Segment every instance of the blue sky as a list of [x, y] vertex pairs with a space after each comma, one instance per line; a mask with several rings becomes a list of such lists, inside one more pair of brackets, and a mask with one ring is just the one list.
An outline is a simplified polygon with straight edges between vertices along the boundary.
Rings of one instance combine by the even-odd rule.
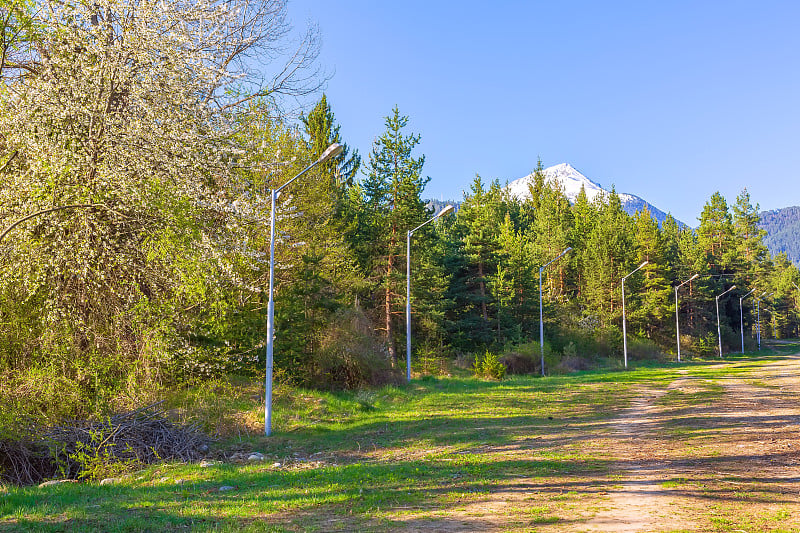
[[374, 139], [384, 131], [384, 118], [396, 104], [410, 119], [408, 131], [422, 135], [419, 153], [426, 154], [425, 174], [431, 177], [425, 196], [460, 200], [477, 172], [486, 181], [497, 178], [504, 183], [531, 173], [539, 157], [545, 166], [566, 162], [606, 188], [636, 194], [693, 226], [710, 194], [719, 190], [731, 203], [745, 186], [763, 210], [800, 204], [800, 2], [726, 2], [474, 1], [289, 0], [290, 21], [300, 30], [310, 22], [318, 24], [323, 39], [320, 63], [332, 76], [325, 89], [346, 142], [367, 158]]

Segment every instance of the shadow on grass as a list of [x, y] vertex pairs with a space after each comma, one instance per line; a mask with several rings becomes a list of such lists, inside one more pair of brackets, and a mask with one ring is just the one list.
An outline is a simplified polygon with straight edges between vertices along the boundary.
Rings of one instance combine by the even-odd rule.
[[[685, 368], [695, 376], [719, 378], [719, 361], [643, 366], [628, 372], [592, 372], [548, 378], [515, 378], [499, 383], [464, 379], [418, 380], [403, 392], [402, 405], [371, 411], [341, 424], [330, 422], [271, 437], [256, 443], [274, 457], [309, 456], [322, 451], [328, 464], [274, 468], [267, 465], [172, 466], [147, 470], [140, 481], [133, 477], [118, 485], [66, 484], [43, 488], [12, 488], [0, 494], [0, 531], [379, 531], [441, 525], [441, 529], [488, 530], [497, 526], [492, 517], [470, 516], [457, 510], [498, 493], [554, 497], [573, 492], [576, 500], [604, 495], [614, 483], [611, 475], [619, 471], [667, 472], [670, 493], [717, 502], [742, 502], [742, 483], [756, 490], [749, 501], [796, 502], [784, 494], [788, 485], [796, 490], [800, 479], [750, 471], [728, 489], [716, 471], [741, 469], [744, 464], [790, 465], [797, 459], [797, 453], [715, 455], [644, 463], [576, 452], [581, 442], [614, 435], [614, 425], [636, 394], [633, 385], [664, 389]], [[639, 434], [647, 434], [668, 427], [686, 428], [698, 436], [713, 436], [716, 431], [734, 430], [743, 420], [717, 412], [712, 405], [681, 406], [678, 401], [665, 417], [640, 422]], [[778, 424], [794, 424], [795, 418], [762, 414], [748, 417], [749, 427], [766, 431]], [[762, 364], [773, 357], [736, 359], [736, 365]], [[689, 402], [714, 398], [683, 398]], [[625, 482], [636, 491], [637, 481]], [[234, 488], [220, 493], [224, 484]]]
[[[781, 485], [796, 485], [800, 479], [753, 474], [734, 478], [739, 487], [730, 489], [717, 488], [720, 479], [709, 476], [684, 477], [695, 468], [716, 470], [753, 457], [734, 455], [699, 459], [692, 462], [669, 461], [650, 466], [609, 460], [511, 460], [487, 462], [478, 457], [462, 458], [457, 464], [443, 459], [331, 466], [304, 470], [276, 470], [265, 466], [235, 467], [227, 465], [205, 468], [206, 479], [196, 479], [176, 486], [173, 480], [101, 487], [94, 485], [64, 485], [14, 490], [0, 499], [0, 531], [174, 531], [188, 528], [194, 531], [316, 531], [403, 529], [408, 527], [401, 514], [411, 509], [416, 513], [445, 512], [463, 507], [467, 503], [480, 501], [492, 493], [556, 496], [573, 491], [584, 497], [605, 494], [609, 487], [608, 474], [615, 469], [626, 468], [678, 473], [662, 481], [676, 485], [670, 492], [716, 502], [762, 501], [776, 504], [795, 501], [784, 497]], [[437, 517], [409, 517], [411, 524], [423, 522], [460, 523], [470, 530], [491, 529], [486, 517], [461, 515]], [[666, 492], [662, 490], [638, 489], [636, 480], [625, 485], [639, 494]], [[759, 487], [755, 493], [743, 496], [741, 492], [745, 483]], [[234, 489], [220, 493], [220, 485], [230, 485]]]

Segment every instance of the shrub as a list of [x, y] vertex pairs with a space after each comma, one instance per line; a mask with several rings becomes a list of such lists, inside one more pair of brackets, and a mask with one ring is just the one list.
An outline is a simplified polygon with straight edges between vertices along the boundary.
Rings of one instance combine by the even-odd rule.
[[695, 338], [693, 342], [693, 349], [700, 357], [709, 357], [716, 354], [718, 347], [716, 334], [713, 332], [709, 332], [704, 336]]
[[374, 336], [372, 326], [362, 311], [350, 308], [338, 311], [329, 324], [323, 331], [319, 339], [319, 349], [311, 355], [305, 377], [307, 385], [331, 390], [354, 389], [365, 386], [377, 386], [398, 383], [401, 377], [397, 371], [392, 368], [386, 349]]
[[628, 356], [630, 360], [659, 359], [663, 359], [664, 353], [657, 343], [650, 339], [636, 336], [628, 336]]
[[501, 380], [505, 377], [506, 371], [506, 367], [501, 363], [496, 354], [486, 351], [483, 356], [477, 356], [473, 368], [474, 374], [479, 377]]
[[442, 354], [441, 349], [425, 346], [416, 349], [415, 358], [418, 363], [418, 369], [420, 373], [427, 375], [432, 375], [437, 376], [445, 374], [447, 366], [446, 357]]
[[503, 354], [499, 359], [504, 366], [508, 374], [531, 374], [536, 373], [539, 369], [539, 348], [538, 344], [532, 342], [514, 346]]

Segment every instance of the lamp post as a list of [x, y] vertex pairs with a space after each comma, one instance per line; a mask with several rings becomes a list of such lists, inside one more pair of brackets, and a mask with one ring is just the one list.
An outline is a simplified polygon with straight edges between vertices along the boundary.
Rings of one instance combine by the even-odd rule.
[[760, 301], [766, 297], [773, 295], [774, 293], [767, 294], [765, 290], [758, 298], [753, 297], [757, 302], [757, 323], [756, 334], [757, 340], [758, 348], [759, 352], [761, 348], [761, 335], [760, 312]]
[[343, 149], [342, 145], [334, 143], [325, 150], [320, 157], [280, 187], [276, 189], [271, 189], [270, 250], [269, 279], [269, 292], [267, 326], [266, 367], [265, 390], [265, 435], [269, 436], [271, 432], [272, 404], [272, 386], [274, 335], [274, 302], [273, 298], [274, 278], [275, 227], [276, 223], [276, 201], [279, 193], [298, 178], [316, 166], [341, 153]]
[[719, 357], [722, 358], [721, 330], [720, 329], [719, 304], [720, 297], [735, 289], [737, 285], [734, 285], [719, 295], [715, 297], [716, 301], [716, 308], [718, 328]]
[[744, 354], [744, 339], [743, 320], [742, 301], [746, 298], [757, 289], [753, 289], [743, 296], [739, 298], [740, 308], [740, 322], [741, 344], [741, 353]]
[[573, 249], [568, 247], [556, 257], [539, 269], [539, 274], [540, 318], [540, 342], [541, 364], [541, 375], [545, 377], [544, 356], [543, 324], [542, 281], [542, 274], [545, 268], [562, 257]]
[[621, 281], [622, 303], [622, 317], [624, 348], [624, 366], [627, 370], [628, 365], [627, 350], [626, 323], [625, 304], [625, 288], [624, 284], [626, 279], [649, 263], [647, 260], [642, 263], [634, 270], [627, 275], [623, 277]]
[[447, 205], [436, 215], [414, 229], [407, 232], [407, 287], [406, 310], [406, 329], [407, 351], [406, 357], [407, 375], [407, 381], [411, 381], [411, 237], [413, 233], [424, 226], [440, 217], [453, 211], [454, 207], [451, 205]]
[[679, 311], [678, 290], [685, 284], [690, 282], [699, 277], [699, 274], [694, 274], [691, 278], [687, 280], [675, 287], [676, 318], [676, 326], [677, 348], [677, 362], [681, 362], [680, 340], [679, 325]]
[[[798, 287], [798, 285], [794, 282], [792, 282], [792, 285], [799, 291], [800, 291], [800, 287]], [[796, 303], [796, 300], [795, 301]]]

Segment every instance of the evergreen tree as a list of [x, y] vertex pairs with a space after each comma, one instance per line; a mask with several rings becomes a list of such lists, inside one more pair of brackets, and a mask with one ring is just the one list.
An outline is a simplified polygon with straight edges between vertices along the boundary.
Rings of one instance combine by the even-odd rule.
[[498, 237], [498, 255], [499, 263], [491, 285], [497, 304], [497, 343], [502, 344], [509, 340], [518, 341], [523, 340], [523, 335], [532, 333], [537, 301], [537, 288], [534, 262], [531, 261], [532, 243], [528, 233], [523, 229], [516, 229], [511, 220], [511, 214], [507, 212]]
[[621, 315], [621, 296], [617, 288], [620, 278], [627, 274], [630, 266], [635, 262], [635, 248], [634, 233], [631, 218], [623, 209], [618, 195], [612, 190], [607, 201], [599, 195], [596, 200], [598, 211], [597, 219], [587, 241], [588, 249], [586, 256], [586, 291], [585, 298], [589, 307], [599, 313], [606, 325], [612, 318], [615, 322]]
[[[740, 273], [741, 264], [737, 259], [737, 248], [732, 220], [726, 200], [719, 192], [715, 192], [705, 205], [700, 217], [700, 224], [697, 230], [697, 248], [695, 258], [696, 271], [705, 272], [709, 275], [703, 282], [698, 284], [698, 290], [706, 303], [697, 314], [703, 331], [713, 331], [716, 327], [715, 297], [737, 282], [737, 278]], [[734, 321], [738, 322], [738, 309], [734, 310], [730, 305], [730, 298], [726, 298], [720, 305], [720, 321], [729, 327]]]
[[429, 179], [421, 175], [425, 156], [414, 157], [412, 153], [420, 141], [420, 136], [403, 132], [408, 123], [408, 116], [401, 116], [396, 106], [385, 121], [386, 130], [374, 143], [366, 170], [367, 176], [363, 183], [364, 204], [368, 212], [369, 237], [372, 243], [372, 271], [380, 285], [382, 324], [390, 356], [395, 366], [397, 361], [397, 353], [395, 345], [395, 314], [401, 314], [397, 301], [404, 292], [404, 274], [402, 264], [405, 255], [406, 233], [423, 222], [431, 215], [421, 198], [421, 194]]
[[708, 267], [712, 274], [721, 274], [730, 273], [735, 264], [737, 247], [735, 245], [733, 224], [726, 200], [719, 192], [715, 192], [709, 201], [705, 204], [700, 217], [700, 224], [697, 230], [698, 243], [708, 263]]
[[342, 144], [343, 148], [341, 153], [322, 165], [328, 170], [327, 174], [334, 175], [338, 184], [344, 191], [348, 187], [353, 185], [356, 176], [361, 164], [361, 159], [357, 150], [351, 151], [349, 146], [343, 142], [340, 133], [340, 125], [336, 124], [335, 116], [328, 102], [325, 93], [321, 99], [307, 115], [302, 115], [300, 119], [304, 126], [308, 139], [307, 145], [310, 153], [319, 157], [331, 144], [336, 143]]
[[[632, 330], [641, 331], [649, 338], [654, 338], [670, 323], [669, 319], [674, 311], [674, 305], [670, 304], [671, 288], [668, 280], [671, 271], [665, 238], [659, 228], [658, 224], [647, 208], [634, 214], [635, 237], [637, 252], [637, 262], [649, 261], [641, 270], [641, 274], [630, 278], [630, 290], [634, 296], [630, 299], [636, 303], [629, 314]], [[661, 334], [661, 340], [667, 337], [666, 332]]]
[[[571, 207], [561, 187], [559, 182], [543, 182], [543, 171], [536, 169], [534, 184], [530, 186], [531, 202], [534, 207], [534, 218], [531, 230], [534, 237], [533, 256], [539, 265], [544, 265], [558, 255], [570, 245], [570, 239], [573, 221]], [[567, 257], [552, 266], [552, 270], [547, 277], [546, 283], [547, 293], [551, 295], [563, 294], [566, 290], [567, 274], [572, 257]]]
[[492, 315], [491, 310], [493, 299], [490, 293], [488, 281], [495, 274], [499, 260], [498, 254], [500, 229], [504, 218], [501, 188], [497, 180], [493, 181], [487, 191], [479, 175], [475, 177], [471, 186], [470, 193], [465, 198], [457, 215], [457, 220], [463, 248], [467, 261], [466, 269], [458, 279], [454, 279], [454, 283], [462, 283], [466, 289], [463, 313], [459, 320], [460, 326], [470, 332], [471, 341], [484, 345], [491, 343]]

